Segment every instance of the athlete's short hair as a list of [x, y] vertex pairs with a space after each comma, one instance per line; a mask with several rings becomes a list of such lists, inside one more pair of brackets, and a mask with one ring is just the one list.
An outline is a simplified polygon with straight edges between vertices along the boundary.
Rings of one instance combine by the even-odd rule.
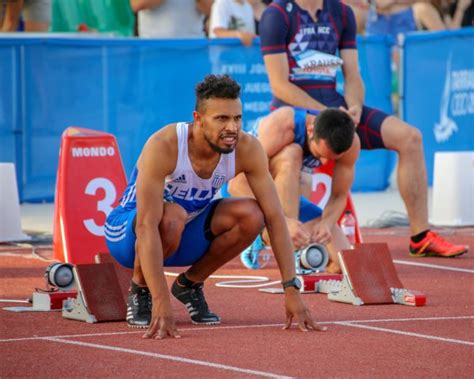
[[327, 108], [318, 114], [314, 121], [314, 127], [313, 140], [323, 139], [326, 140], [329, 148], [336, 154], [341, 154], [349, 149], [352, 145], [355, 132], [355, 126], [353, 121], [349, 115], [343, 111], [335, 108]]
[[239, 99], [241, 86], [228, 75], [216, 75], [212, 74], [206, 76], [203, 81], [197, 84], [195, 92], [196, 94], [196, 101], [195, 110], [201, 112], [205, 112], [205, 101], [211, 98], [228, 99]]

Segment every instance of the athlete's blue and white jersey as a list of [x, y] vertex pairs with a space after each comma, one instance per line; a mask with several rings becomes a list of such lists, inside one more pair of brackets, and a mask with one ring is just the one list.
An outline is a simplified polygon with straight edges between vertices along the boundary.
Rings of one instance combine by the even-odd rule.
[[[228, 154], [221, 154], [220, 159], [215, 169], [210, 178], [206, 179], [201, 178], [194, 171], [188, 153], [188, 130], [189, 124], [182, 122], [177, 124], [176, 128], [178, 144], [178, 157], [175, 170], [165, 178], [164, 199], [167, 202], [172, 202], [178, 204], [185, 209], [188, 214], [188, 223], [203, 211], [214, 198], [221, 186], [235, 176], [235, 151]], [[139, 170], [135, 167], [130, 178], [129, 183], [119, 204], [125, 209], [136, 208], [136, 180]]]

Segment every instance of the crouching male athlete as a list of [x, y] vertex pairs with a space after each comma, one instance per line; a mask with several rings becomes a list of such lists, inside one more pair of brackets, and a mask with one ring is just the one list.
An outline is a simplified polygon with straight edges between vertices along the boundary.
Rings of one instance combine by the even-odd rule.
[[[268, 169], [265, 153], [256, 138], [241, 132], [242, 107], [240, 99], [240, 86], [228, 76], [209, 75], [196, 88], [197, 101], [192, 123], [182, 122], [168, 125], [151, 136], [145, 145], [120, 203], [110, 214], [105, 225], [105, 233], [109, 249], [114, 258], [123, 265], [134, 269], [128, 300], [127, 324], [136, 327], [149, 327], [144, 337], [151, 338], [178, 337], [164, 273], [164, 266], [192, 266], [185, 272], [180, 274], [172, 285], [171, 293], [185, 305], [194, 324], [219, 324], [220, 318], [209, 310], [203, 292], [203, 282], [215, 271], [238, 254], [253, 241], [266, 223], [279, 267], [285, 292], [286, 328], [290, 327], [292, 319], [296, 319], [302, 331], [324, 329], [314, 322], [298, 291], [300, 284], [296, 278], [290, 238], [276, 190]], [[244, 173], [257, 200], [249, 198], [213, 199], [223, 184], [239, 173]]]
[[[464, 254], [468, 251], [468, 246], [452, 244], [431, 230], [428, 223], [428, 190], [421, 132], [414, 127], [393, 116], [388, 115], [381, 111], [364, 105], [364, 87], [359, 68], [356, 41], [356, 23], [351, 8], [338, 0], [274, 0], [265, 10], [260, 21], [259, 28], [261, 40], [261, 48], [273, 95], [272, 108], [288, 105], [301, 108], [322, 110], [328, 107], [339, 107], [347, 112], [352, 118], [357, 127], [356, 131], [360, 139], [362, 149], [375, 149], [384, 148], [396, 151], [398, 155], [398, 187], [407, 210], [412, 235], [409, 244], [410, 255], [414, 257], [434, 256], [445, 257], [452, 257]], [[336, 91], [336, 71], [341, 66], [344, 79], [344, 96]]]
[[[360, 142], [355, 133], [355, 126], [350, 116], [341, 110], [329, 108], [315, 115], [303, 110], [286, 106], [278, 109], [257, 121], [250, 133], [259, 139], [269, 159], [270, 172], [275, 181], [277, 190], [287, 221], [294, 248], [299, 249], [315, 242], [327, 245], [331, 261], [326, 270], [333, 273], [341, 272], [336, 254], [341, 250], [351, 248], [337, 222], [345, 207], [349, 191], [353, 181], [355, 164], [360, 151]], [[301, 195], [300, 187], [302, 172], [309, 172], [329, 160], [335, 160], [334, 172], [330, 197], [324, 211]], [[229, 192], [235, 196], [253, 196], [243, 175], [239, 175], [229, 183]], [[242, 261], [247, 262], [246, 254], [255, 254], [251, 247], [243, 252]], [[265, 231], [262, 239], [268, 242]], [[259, 244], [258, 238], [255, 244]], [[254, 250], [259, 249], [255, 245]]]

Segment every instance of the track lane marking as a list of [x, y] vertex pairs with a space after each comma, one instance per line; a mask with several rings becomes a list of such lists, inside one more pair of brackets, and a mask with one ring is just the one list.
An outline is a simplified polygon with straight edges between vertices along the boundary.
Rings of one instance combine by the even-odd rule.
[[474, 346], [474, 342], [454, 339], [434, 336], [421, 334], [412, 332], [407, 332], [403, 331], [384, 328], [360, 324], [347, 322], [337, 322], [334, 324], [345, 326], [363, 329], [385, 332], [407, 336], [433, 340], [439, 341], [459, 344], [471, 346]]
[[[387, 319], [371, 319], [331, 321], [319, 322], [317, 324], [326, 325], [344, 323], [372, 323], [395, 322], [429, 321], [458, 320], [465, 320], [474, 319], [474, 316], [447, 316], [443, 317], [430, 317]], [[53, 336], [39, 336], [4, 339], [0, 339], [0, 342], [16, 342], [38, 340], [50, 338], [75, 338], [98, 337], [102, 337], [118, 335], [129, 335], [133, 334], [144, 333], [146, 329], [118, 332], [92, 333], [82, 334], [77, 334]], [[187, 331], [191, 332], [195, 331], [220, 330], [245, 329], [278, 327], [283, 327], [284, 323], [279, 323], [275, 324], [240, 325], [200, 327], [186, 328], [178, 328], [179, 331]], [[294, 327], [297, 324], [293, 323]]]
[[443, 270], [454, 271], [459, 272], [474, 273], [474, 270], [454, 267], [445, 266], [432, 264], [423, 263], [400, 260], [394, 259], [393, 262], [397, 264], [408, 265], [422, 267], [438, 269]]
[[212, 362], [169, 355], [161, 354], [126, 348], [78, 341], [74, 341], [58, 338], [39, 338], [43, 340], [78, 346], [119, 352], [143, 356], [176, 362], [202, 366], [210, 368], [219, 369], [236, 372], [243, 374], [273, 378], [289, 379], [292, 377], [285, 376], [263, 371], [248, 369]]

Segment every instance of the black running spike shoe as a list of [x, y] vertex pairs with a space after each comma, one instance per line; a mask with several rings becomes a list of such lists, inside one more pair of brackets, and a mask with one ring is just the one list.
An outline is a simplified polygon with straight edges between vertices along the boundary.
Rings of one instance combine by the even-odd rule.
[[192, 282], [185, 277], [184, 274], [180, 274], [173, 284], [170, 292], [182, 303], [185, 305], [186, 309], [190, 315], [193, 323], [198, 324], [215, 325], [220, 324], [220, 317], [210, 311], [204, 296], [203, 289], [204, 283], [196, 283]]
[[127, 313], [126, 320], [129, 327], [138, 328], [148, 328], [150, 324], [151, 320], [152, 304], [152, 300], [150, 292], [147, 287], [141, 287], [137, 285], [131, 280], [131, 285], [129, 291], [127, 301]]

